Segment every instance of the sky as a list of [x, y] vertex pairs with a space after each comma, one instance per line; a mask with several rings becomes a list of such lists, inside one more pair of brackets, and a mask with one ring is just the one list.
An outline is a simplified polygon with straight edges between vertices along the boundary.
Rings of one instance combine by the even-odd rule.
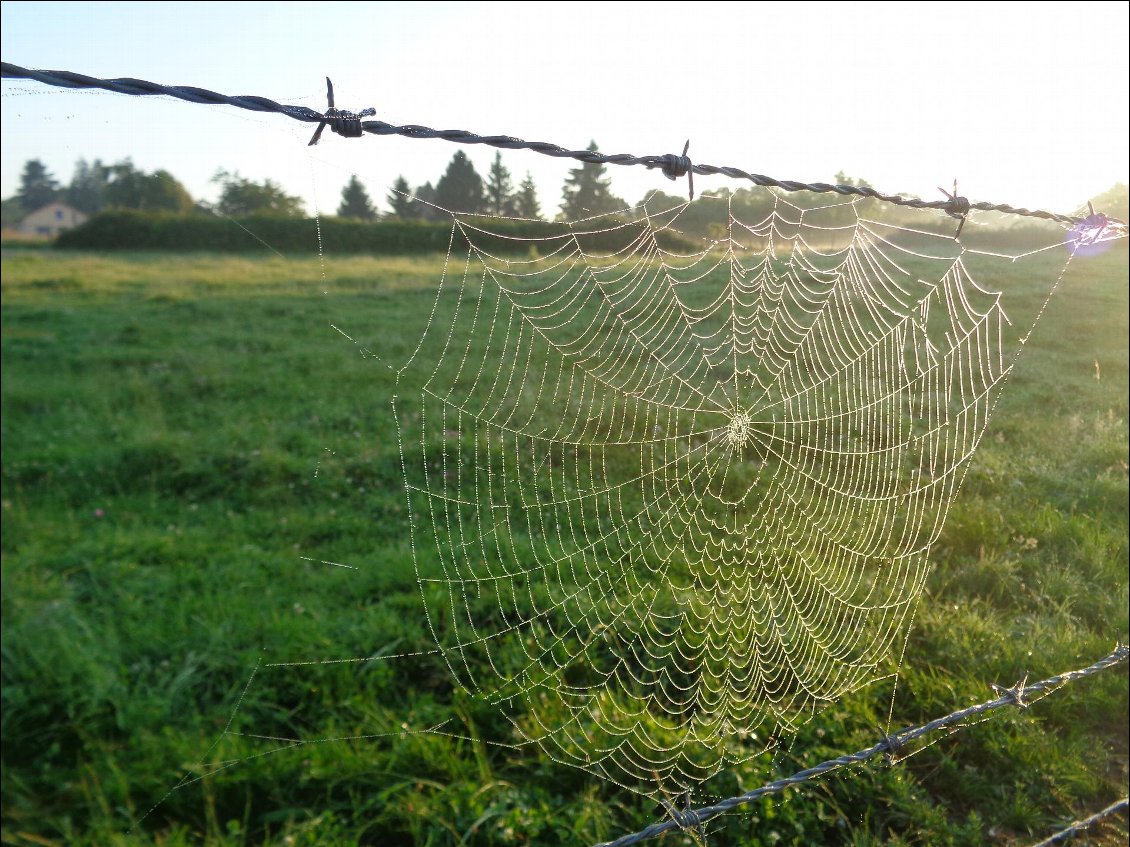
[[[678, 154], [689, 138], [691, 160], [802, 181], [831, 181], [838, 171], [867, 180], [882, 191], [940, 198], [939, 186], [957, 185], [969, 199], [1068, 212], [1128, 176], [1128, 3], [712, 3], [643, 5], [610, 3], [127, 3], [3, 2], [0, 6], [0, 57], [15, 65], [202, 87], [228, 94], [255, 94], [320, 110], [325, 107], [325, 76], [333, 78], [339, 109], [374, 107], [380, 120], [516, 136], [581, 149], [594, 139], [604, 153]], [[332, 212], [351, 173], [382, 203], [388, 187], [402, 174], [413, 186], [438, 179], [458, 146], [445, 141], [372, 137], [346, 139], [326, 132], [317, 148], [306, 147], [313, 127], [279, 115], [100, 92], [74, 92], [7, 78], [1, 84], [0, 195], [15, 194], [24, 162], [37, 157], [64, 183], [78, 158], [114, 162], [129, 157], [143, 170], [168, 169], [199, 199], [216, 200], [219, 168], [256, 180], [272, 179], [322, 213]], [[530, 152], [506, 151], [502, 157], [517, 183], [528, 171], [536, 180], [544, 213], [554, 214], [570, 164]], [[614, 192], [635, 203], [652, 187], [682, 195], [686, 188], [646, 169], [609, 166]], [[463, 147], [484, 176], [494, 149]], [[695, 180], [698, 191], [741, 183], [703, 176]]]

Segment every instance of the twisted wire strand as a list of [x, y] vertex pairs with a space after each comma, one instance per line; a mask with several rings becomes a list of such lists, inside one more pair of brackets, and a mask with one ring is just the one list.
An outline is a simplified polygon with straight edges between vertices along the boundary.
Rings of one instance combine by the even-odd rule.
[[1124, 798], [1113, 803], [1104, 809], [1084, 819], [1077, 821], [1064, 829], [1032, 846], [1035, 847], [1047, 847], [1051, 845], [1060, 843], [1078, 834], [1107, 817], [1122, 811], [1126, 811], [1130, 803], [1130, 798]]
[[829, 760], [759, 787], [744, 794], [722, 800], [715, 804], [682, 811], [677, 818], [657, 822], [639, 831], [595, 846], [600, 847], [627, 847], [659, 836], [671, 830], [697, 827], [714, 818], [766, 795], [777, 793], [837, 769], [861, 763], [881, 754], [895, 752], [911, 741], [985, 713], [1007, 706], [1028, 707], [1030, 695], [1057, 689], [1064, 685], [1126, 662], [1130, 651], [1126, 645], [1119, 644], [1112, 652], [1085, 668], [1069, 671], [1029, 685], [1022, 680], [1009, 688], [994, 686], [999, 695], [995, 699], [964, 708], [921, 725], [902, 729], [883, 737], [879, 742], [867, 748]]
[[[970, 210], [991, 211], [1073, 225], [1084, 223], [1088, 218], [985, 202], [970, 202], [967, 198], [948, 194], [944, 200], [929, 200], [882, 193], [869, 186], [862, 186], [783, 180], [734, 167], [692, 163], [686, 153], [638, 156], [626, 153], [606, 154], [589, 150], [571, 150], [549, 142], [528, 141], [509, 135], [480, 135], [466, 130], [450, 129], [440, 130], [415, 124], [397, 125], [377, 120], [360, 121], [361, 132], [379, 136], [396, 135], [414, 139], [439, 139], [461, 144], [482, 144], [502, 149], [522, 149], [557, 158], [568, 158], [587, 163], [645, 167], [659, 170], [671, 178], [694, 174], [723, 176], [789, 192], [831, 193], [847, 196], [861, 196], [904, 207], [941, 210], [961, 220]], [[252, 111], [282, 114], [299, 121], [329, 125], [337, 132], [354, 136], [358, 117], [374, 113], [369, 108], [358, 113], [344, 112], [336, 114], [331, 104], [326, 114], [303, 106], [285, 105], [265, 97], [251, 95], [231, 96], [192, 86], [167, 85], [131, 78], [101, 79], [69, 71], [30, 69], [0, 61], [0, 78], [28, 79], [56, 87], [79, 89], [100, 89], [133, 96], [169, 96], [192, 103], [231, 106]], [[351, 119], [348, 133], [339, 132], [343, 114]], [[1109, 220], [1111, 224], [1125, 226], [1124, 222]]]

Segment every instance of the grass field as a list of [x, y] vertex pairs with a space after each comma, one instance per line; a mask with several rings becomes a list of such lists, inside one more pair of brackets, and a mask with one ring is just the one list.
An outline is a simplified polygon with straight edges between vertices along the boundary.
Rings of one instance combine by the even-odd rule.
[[[346, 319], [402, 357], [413, 340], [403, 324], [431, 304], [443, 257], [336, 259], [139, 254], [108, 256], [5, 248], [3, 256], [3, 600], [3, 841], [15, 845], [197, 844], [588, 845], [640, 827], [663, 815], [654, 805], [533, 753], [517, 754], [487, 742], [507, 738], [508, 727], [480, 703], [456, 693], [435, 663], [405, 661], [259, 673], [233, 725], [246, 734], [278, 729], [306, 738], [354, 738], [265, 756], [263, 742], [237, 735], [213, 754], [256, 662], [429, 650], [431, 646], [409, 549], [398, 441], [388, 410], [392, 376], [329, 327]], [[1127, 255], [1124, 249], [1075, 263], [1020, 360], [933, 554], [934, 567], [907, 648], [892, 726], [914, 724], [990, 696], [989, 683], [1039, 678], [1092, 662], [1128, 633]], [[1128, 774], [1126, 667], [1075, 684], [1025, 712], [1010, 712], [937, 742], [892, 768], [875, 761], [723, 818], [711, 826], [710, 845], [1028, 844], [1126, 794]], [[730, 773], [733, 791], [875, 742], [890, 691], [878, 686], [850, 696], [806, 725], [788, 750]], [[168, 793], [183, 775], [219, 757], [240, 763]], [[1101, 829], [1093, 844], [1125, 844], [1125, 822]], [[397, 732], [451, 720], [461, 736]], [[352, 562], [355, 572], [310, 561]], [[690, 834], [660, 842], [692, 844]]]

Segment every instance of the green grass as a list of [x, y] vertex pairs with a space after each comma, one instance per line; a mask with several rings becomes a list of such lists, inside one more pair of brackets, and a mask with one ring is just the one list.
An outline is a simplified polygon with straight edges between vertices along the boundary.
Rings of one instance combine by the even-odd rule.
[[[270, 744], [231, 734], [211, 756], [256, 662], [411, 652], [431, 648], [409, 546], [397, 437], [389, 413], [391, 373], [329, 327], [333, 322], [395, 358], [408, 352], [442, 269], [442, 257], [316, 259], [142, 254], [107, 257], [5, 248], [3, 256], [3, 738], [3, 840], [13, 844], [246, 844], [585, 845], [641, 827], [658, 816], [653, 805], [530, 751], [521, 754], [486, 742], [510, 739], [508, 726], [480, 702], [454, 692], [445, 668], [431, 658], [259, 672], [231, 728], [247, 734], [271, 729], [307, 738], [371, 736], [260, 756]], [[934, 568], [911, 634], [895, 705], [895, 726], [917, 723], [989, 695], [989, 683], [1043, 676], [1088, 663], [1127, 637], [1127, 275], [1125, 249], [1074, 265], [1012, 377], [933, 555]], [[1126, 793], [1128, 680], [1124, 668], [1075, 684], [1026, 712], [1010, 713], [938, 741], [894, 768], [867, 765], [723, 819], [711, 828], [710, 844], [1024, 844]], [[880, 686], [854, 694], [805, 725], [787, 753], [736, 768], [717, 781], [718, 792], [746, 790], [769, 778], [875, 742], [890, 691]], [[181, 776], [218, 757], [245, 761], [164, 796]], [[445, 722], [459, 736], [402, 732]], [[318, 564], [301, 557], [355, 564], [357, 572]], [[1120, 843], [1112, 828], [1097, 843]]]

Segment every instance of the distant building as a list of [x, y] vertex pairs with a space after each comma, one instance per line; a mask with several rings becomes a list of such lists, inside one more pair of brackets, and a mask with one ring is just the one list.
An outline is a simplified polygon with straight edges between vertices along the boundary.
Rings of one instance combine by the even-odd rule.
[[56, 201], [40, 208], [25, 216], [15, 228], [17, 232], [23, 235], [53, 238], [59, 235], [63, 231], [77, 226], [89, 219], [88, 215], [69, 206], [64, 203]]

